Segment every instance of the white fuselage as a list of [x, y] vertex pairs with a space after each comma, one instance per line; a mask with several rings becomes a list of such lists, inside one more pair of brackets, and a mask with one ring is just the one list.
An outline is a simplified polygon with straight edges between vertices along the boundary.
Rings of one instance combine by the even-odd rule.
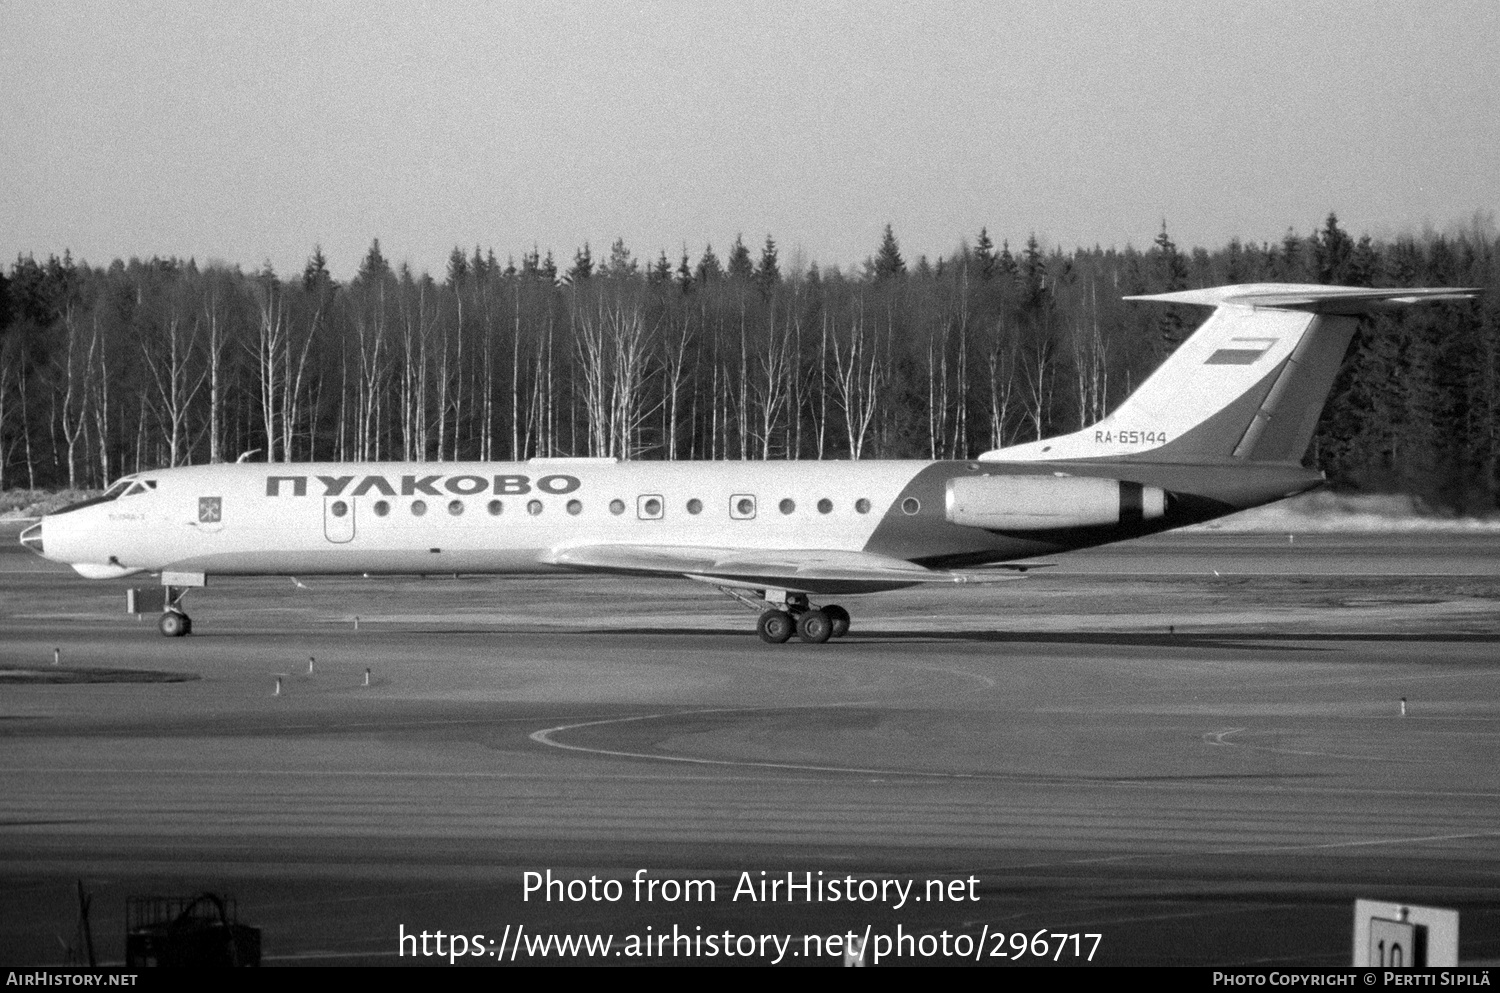
[[930, 462], [813, 462], [617, 463], [611, 460], [535, 460], [524, 463], [394, 463], [210, 465], [140, 473], [141, 491], [47, 519], [44, 555], [97, 577], [163, 570], [221, 574], [478, 573], [550, 571], [557, 551], [581, 544], [698, 546], [735, 549], [802, 548], [862, 550], [908, 483]]

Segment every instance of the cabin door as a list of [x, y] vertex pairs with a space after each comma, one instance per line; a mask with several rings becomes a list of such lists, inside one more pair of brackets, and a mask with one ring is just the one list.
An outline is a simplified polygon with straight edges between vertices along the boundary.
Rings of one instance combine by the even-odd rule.
[[351, 497], [325, 497], [324, 529], [327, 540], [334, 543], [346, 543], [352, 540], [355, 534], [355, 499]]

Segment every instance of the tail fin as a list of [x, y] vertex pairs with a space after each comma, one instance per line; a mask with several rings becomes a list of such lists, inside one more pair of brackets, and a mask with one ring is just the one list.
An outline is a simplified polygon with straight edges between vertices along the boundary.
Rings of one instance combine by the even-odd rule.
[[1093, 426], [1068, 435], [984, 453], [980, 460], [1007, 461], [1100, 459], [1176, 463], [1297, 463], [1303, 457], [1361, 314], [1417, 302], [1472, 299], [1478, 289], [1371, 289], [1290, 284], [1250, 284], [1136, 297], [1127, 300], [1214, 306], [1213, 313], [1119, 408]]

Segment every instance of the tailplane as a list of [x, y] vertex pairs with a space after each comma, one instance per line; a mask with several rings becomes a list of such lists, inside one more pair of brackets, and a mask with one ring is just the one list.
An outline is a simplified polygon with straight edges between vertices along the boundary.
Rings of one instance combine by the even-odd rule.
[[1072, 434], [983, 453], [980, 460], [1007, 461], [1102, 459], [1166, 463], [1298, 463], [1303, 457], [1361, 314], [1419, 302], [1473, 299], [1480, 291], [1473, 289], [1373, 289], [1292, 284], [1249, 284], [1135, 297], [1126, 300], [1213, 306], [1213, 313], [1120, 407], [1096, 424]]

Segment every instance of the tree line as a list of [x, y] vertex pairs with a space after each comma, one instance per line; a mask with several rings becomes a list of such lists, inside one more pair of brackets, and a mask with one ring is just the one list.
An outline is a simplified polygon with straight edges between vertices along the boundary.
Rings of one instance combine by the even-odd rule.
[[[1353, 240], [1331, 214], [1317, 231], [1272, 242], [1180, 251], [1164, 227], [1149, 248], [1044, 250], [1034, 235], [1023, 246], [995, 245], [985, 230], [944, 257], [907, 261], [891, 228], [864, 264], [846, 269], [785, 263], [771, 236], [755, 251], [737, 237], [722, 262], [714, 250], [638, 260], [621, 239], [598, 259], [586, 244], [564, 266], [535, 248], [502, 264], [492, 251], [454, 249], [441, 278], [391, 264], [375, 240], [349, 282], [335, 281], [319, 248], [295, 277], [173, 258], [82, 264], [70, 256], [19, 257], [0, 280], [0, 488], [96, 488], [124, 472], [224, 460], [510, 460], [563, 455], [677, 459], [955, 458], [1088, 425], [1105, 415], [1191, 331], [1202, 311], [1121, 303], [1121, 296], [1238, 282], [1276, 281], [1378, 286], [1498, 284], [1500, 241], [1480, 224], [1467, 233]], [[1500, 294], [1476, 304], [1441, 305], [1381, 316], [1362, 323], [1307, 458], [1340, 485], [1410, 491], [1453, 510], [1492, 511], [1500, 484], [1497, 346]]]

